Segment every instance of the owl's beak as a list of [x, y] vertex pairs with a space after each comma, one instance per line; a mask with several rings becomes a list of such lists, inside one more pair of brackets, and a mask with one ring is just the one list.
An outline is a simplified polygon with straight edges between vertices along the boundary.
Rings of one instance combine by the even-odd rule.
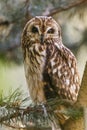
[[45, 43], [44, 42], [44, 34], [41, 34], [40, 39], [41, 44]]

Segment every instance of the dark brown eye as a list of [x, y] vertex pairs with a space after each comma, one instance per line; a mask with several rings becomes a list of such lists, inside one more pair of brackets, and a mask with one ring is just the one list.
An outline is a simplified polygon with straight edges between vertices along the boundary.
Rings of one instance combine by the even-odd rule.
[[56, 31], [52, 28], [48, 30], [47, 33], [48, 33], [52, 34]]
[[37, 33], [38, 31], [38, 29], [34, 26], [33, 26], [31, 31], [34, 33]]

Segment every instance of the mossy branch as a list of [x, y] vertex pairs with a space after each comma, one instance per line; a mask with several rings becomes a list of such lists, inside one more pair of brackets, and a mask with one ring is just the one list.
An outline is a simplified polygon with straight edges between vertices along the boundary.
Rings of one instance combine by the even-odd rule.
[[[60, 101], [57, 97], [54, 101], [54, 99], [50, 99], [47, 104], [38, 105], [29, 104], [31, 105], [24, 107], [23, 106], [24, 100], [26, 103], [27, 99], [29, 100], [27, 101], [31, 100], [28, 98], [22, 99], [21, 101], [19, 100], [21, 96], [21, 92], [18, 91], [20, 90], [17, 90], [11, 94], [7, 100], [7, 102], [6, 103], [6, 99], [2, 101], [0, 109], [0, 123], [3, 124], [8, 125], [8, 123], [10, 127], [20, 128], [21, 126], [19, 125], [18, 127], [18, 122], [21, 122], [23, 124], [22, 128], [25, 128], [26, 126], [30, 127], [33, 126], [42, 127], [42, 129], [44, 125], [47, 127], [51, 127], [50, 121], [51, 122], [53, 122], [53, 119], [55, 119], [57, 123], [58, 118], [54, 112], [58, 106], [63, 105], [68, 107], [69, 108], [64, 111], [59, 111], [62, 115], [62, 113], [66, 115], [66, 116], [70, 116], [71, 118], [75, 120], [76, 119], [80, 118], [83, 114], [83, 109], [81, 108], [76, 108], [72, 107], [72, 103], [70, 101], [64, 100], [65, 101], [61, 100]], [[46, 114], [45, 112], [46, 109]], [[9, 100], [9, 104], [8, 102]], [[44, 109], [43, 106], [44, 105]]]

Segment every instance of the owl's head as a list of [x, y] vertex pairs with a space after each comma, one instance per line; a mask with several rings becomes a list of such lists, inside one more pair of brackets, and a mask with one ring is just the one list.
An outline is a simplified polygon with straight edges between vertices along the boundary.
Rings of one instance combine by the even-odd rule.
[[23, 34], [23, 35], [27, 35], [26, 36], [29, 40], [30, 41], [33, 43], [37, 43], [44, 44], [45, 42], [45, 41], [56, 38], [59, 39], [60, 39], [61, 35], [61, 30], [59, 25], [52, 17], [42, 16], [37, 16], [33, 18], [29, 21], [27, 23], [24, 29]]

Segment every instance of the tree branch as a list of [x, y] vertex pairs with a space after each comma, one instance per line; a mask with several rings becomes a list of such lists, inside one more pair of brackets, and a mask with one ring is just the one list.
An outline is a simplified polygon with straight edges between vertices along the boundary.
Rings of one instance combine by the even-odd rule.
[[46, 15], [48, 16], [52, 16], [57, 13], [67, 10], [80, 5], [86, 2], [87, 2], [87, 0], [76, 0], [78, 1], [73, 1], [70, 3], [66, 5], [62, 5], [60, 2], [60, 6], [57, 8], [49, 11], [50, 13]]

